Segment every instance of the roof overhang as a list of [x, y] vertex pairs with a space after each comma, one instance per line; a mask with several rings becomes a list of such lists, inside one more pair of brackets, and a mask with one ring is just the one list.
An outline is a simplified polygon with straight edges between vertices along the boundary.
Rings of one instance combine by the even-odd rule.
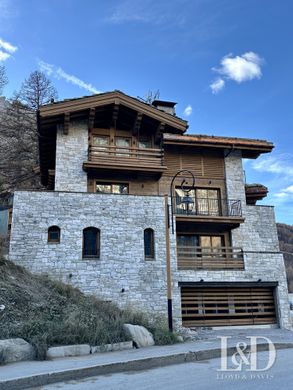
[[262, 153], [266, 153], [271, 152], [274, 147], [273, 143], [263, 140], [228, 137], [224, 137], [201, 135], [182, 135], [163, 133], [163, 139], [164, 145], [189, 146], [201, 148], [223, 149], [236, 150], [241, 150], [243, 158], [256, 158]]
[[39, 111], [40, 115], [40, 125], [45, 124], [47, 121], [52, 123], [52, 118], [56, 117], [57, 118], [65, 114], [70, 114], [89, 110], [95, 108], [112, 104], [125, 106], [144, 115], [148, 116], [177, 130], [182, 133], [186, 131], [188, 127], [188, 122], [178, 117], [162, 111], [151, 105], [129, 96], [119, 91], [114, 91], [112, 92], [102, 93], [96, 95], [62, 101], [45, 105], [41, 107]]

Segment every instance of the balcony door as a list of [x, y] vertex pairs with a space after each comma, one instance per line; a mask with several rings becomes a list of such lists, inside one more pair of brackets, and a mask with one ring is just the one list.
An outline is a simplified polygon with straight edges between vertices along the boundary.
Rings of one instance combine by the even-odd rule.
[[200, 215], [218, 216], [221, 215], [220, 204], [220, 193], [219, 189], [197, 188], [195, 197], [196, 199], [196, 206], [197, 214]]
[[187, 205], [182, 202], [187, 193], [180, 188], [175, 188], [176, 202], [176, 212], [179, 214], [190, 214], [208, 216], [219, 216], [222, 214], [221, 210], [220, 191], [219, 189], [201, 188], [196, 188], [188, 190], [188, 194], [191, 199], [193, 203]]

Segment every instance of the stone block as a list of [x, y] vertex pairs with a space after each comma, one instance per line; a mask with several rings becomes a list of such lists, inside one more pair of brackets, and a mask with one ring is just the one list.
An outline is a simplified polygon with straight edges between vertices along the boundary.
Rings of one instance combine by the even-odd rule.
[[80, 345], [70, 345], [55, 347], [50, 347], [47, 351], [47, 358], [57, 358], [73, 356], [81, 356], [90, 354], [91, 349], [89, 344], [82, 344]]

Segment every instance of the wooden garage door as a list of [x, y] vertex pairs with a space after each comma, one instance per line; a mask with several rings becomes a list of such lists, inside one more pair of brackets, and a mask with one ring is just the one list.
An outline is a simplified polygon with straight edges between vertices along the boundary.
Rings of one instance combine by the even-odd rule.
[[200, 326], [219, 326], [242, 325], [271, 324], [276, 323], [276, 316], [273, 292], [273, 288], [263, 287], [245, 287], [241, 288], [225, 287], [198, 288], [192, 287], [181, 287], [182, 316], [183, 326], [189, 327]]

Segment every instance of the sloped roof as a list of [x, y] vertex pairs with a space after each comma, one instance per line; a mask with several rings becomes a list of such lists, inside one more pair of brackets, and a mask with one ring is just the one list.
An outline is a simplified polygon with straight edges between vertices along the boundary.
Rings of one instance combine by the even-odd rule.
[[236, 150], [242, 150], [243, 157], [250, 158], [255, 158], [259, 156], [259, 154], [271, 152], [274, 147], [273, 143], [263, 140], [246, 138], [226, 137], [217, 136], [199, 135], [183, 135], [164, 133], [163, 136], [164, 144], [168, 144], [185, 145], [199, 147], [206, 147], [227, 149]]
[[39, 111], [41, 120], [46, 118], [59, 115], [70, 112], [70, 113], [97, 107], [110, 104], [120, 104], [142, 113], [178, 129], [183, 132], [188, 128], [188, 122], [176, 116], [163, 111], [150, 104], [144, 102], [138, 99], [125, 94], [118, 90], [114, 90], [114, 91], [102, 93], [94, 95], [70, 99], [66, 99], [62, 101], [50, 103], [41, 107]]

